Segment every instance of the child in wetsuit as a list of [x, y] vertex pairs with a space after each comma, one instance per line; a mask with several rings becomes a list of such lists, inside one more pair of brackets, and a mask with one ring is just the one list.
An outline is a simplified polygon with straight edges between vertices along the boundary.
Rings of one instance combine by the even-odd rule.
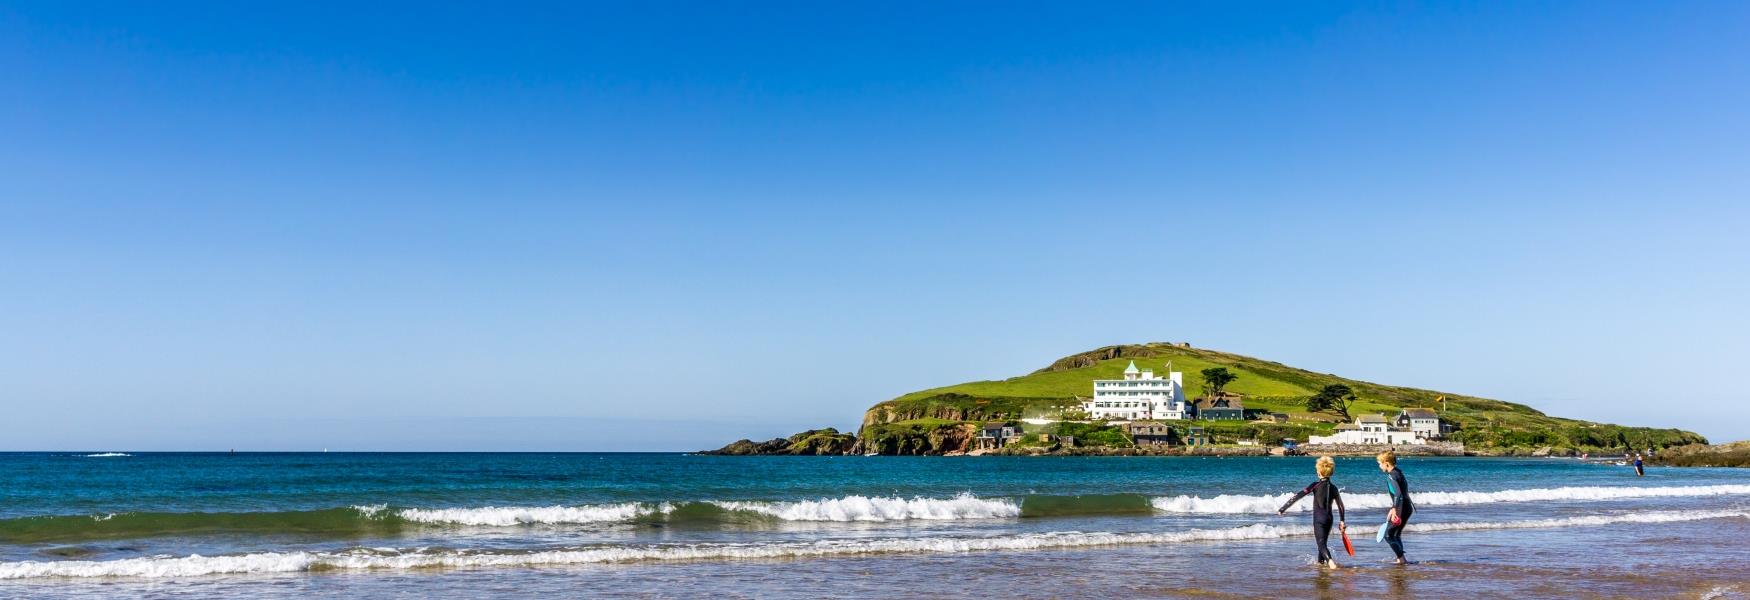
[[1334, 460], [1328, 456], [1320, 456], [1315, 465], [1319, 479], [1296, 494], [1279, 509], [1278, 514], [1283, 514], [1302, 498], [1310, 494], [1313, 496], [1313, 524], [1320, 565], [1331, 569], [1337, 566], [1327, 546], [1332, 523], [1331, 505], [1335, 504], [1338, 511], [1337, 523], [1341, 531], [1346, 529], [1346, 516], [1344, 506], [1337, 488], [1329, 479], [1334, 471]]
[[1389, 451], [1379, 454], [1376, 458], [1381, 471], [1387, 474], [1388, 491], [1392, 501], [1392, 507], [1387, 514], [1387, 527], [1384, 538], [1396, 556], [1395, 564], [1407, 564], [1401, 536], [1405, 527], [1415, 508], [1410, 499], [1407, 482], [1401, 470], [1397, 469], [1395, 452]]

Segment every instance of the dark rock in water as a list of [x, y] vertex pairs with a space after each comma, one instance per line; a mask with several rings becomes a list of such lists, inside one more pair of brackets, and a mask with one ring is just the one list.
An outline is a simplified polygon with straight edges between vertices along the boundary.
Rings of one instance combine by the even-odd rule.
[[742, 439], [715, 450], [701, 452], [701, 454], [718, 455], [841, 455], [849, 452], [858, 444], [855, 435], [841, 433], [832, 427], [801, 432], [786, 438], [777, 438], [762, 442]]
[[765, 442], [756, 442], [746, 439], [742, 439], [731, 443], [719, 449], [699, 452], [702, 454], [719, 455], [749, 455], [772, 454], [777, 453], [773, 450], [787, 444], [786, 440], [780, 438]]

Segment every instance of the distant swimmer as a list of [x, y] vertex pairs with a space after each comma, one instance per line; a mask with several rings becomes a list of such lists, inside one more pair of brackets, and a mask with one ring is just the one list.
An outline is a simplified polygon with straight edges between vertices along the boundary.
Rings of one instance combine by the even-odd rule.
[[1639, 476], [1644, 476], [1644, 465], [1642, 456], [1638, 453], [1634, 456], [1633, 465], [1638, 477]]
[[1397, 468], [1395, 452], [1388, 451], [1379, 454], [1376, 458], [1380, 470], [1387, 474], [1388, 491], [1392, 501], [1392, 508], [1388, 511], [1386, 527], [1383, 538], [1390, 546], [1396, 556], [1395, 563], [1400, 565], [1407, 564], [1401, 536], [1405, 526], [1414, 510], [1410, 497], [1407, 482], [1401, 470]]
[[1338, 511], [1337, 523], [1340, 531], [1346, 530], [1346, 516], [1344, 506], [1338, 490], [1330, 480], [1335, 468], [1334, 460], [1329, 456], [1322, 456], [1317, 459], [1315, 469], [1319, 479], [1297, 493], [1279, 509], [1278, 515], [1282, 515], [1298, 501], [1309, 494], [1313, 495], [1313, 525], [1318, 552], [1319, 564], [1326, 568], [1334, 568], [1338, 566], [1327, 546], [1332, 523], [1331, 505], [1335, 504]]

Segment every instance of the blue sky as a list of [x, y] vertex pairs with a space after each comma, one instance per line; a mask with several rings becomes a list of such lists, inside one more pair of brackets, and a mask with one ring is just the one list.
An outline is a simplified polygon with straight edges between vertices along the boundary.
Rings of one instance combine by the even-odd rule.
[[1696, 430], [1717, 440], [1750, 438], [1743, 371], [1750, 354], [1750, 6], [1733, 2], [1303, 3], [549, 3], [0, 3], [0, 391], [10, 423], [0, 449], [686, 450], [826, 425], [853, 428], [867, 405], [918, 388], [1026, 373], [1062, 355], [1117, 342], [1184, 341], [1352, 377], [1520, 401], [1561, 416]]

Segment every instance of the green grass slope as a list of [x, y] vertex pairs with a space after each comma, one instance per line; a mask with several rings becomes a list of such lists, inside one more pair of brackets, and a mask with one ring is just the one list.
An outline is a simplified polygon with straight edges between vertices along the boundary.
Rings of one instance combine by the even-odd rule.
[[[1052, 415], [1077, 405], [1077, 398], [1091, 396], [1093, 379], [1119, 379], [1130, 360], [1161, 375], [1170, 368], [1184, 373], [1186, 395], [1194, 398], [1202, 394], [1202, 369], [1223, 366], [1240, 377], [1226, 388], [1246, 395], [1246, 408], [1288, 413], [1290, 424], [1251, 422], [1204, 422], [1220, 441], [1254, 439], [1272, 443], [1285, 436], [1304, 440], [1307, 435], [1328, 433], [1340, 418], [1330, 413], [1308, 413], [1303, 400], [1327, 384], [1348, 384], [1360, 399], [1351, 409], [1351, 415], [1382, 413], [1394, 416], [1401, 407], [1437, 408], [1443, 419], [1459, 428], [1450, 438], [1480, 451], [1551, 447], [1557, 450], [1588, 450], [1624, 447], [1663, 447], [1706, 442], [1700, 435], [1680, 430], [1627, 427], [1553, 417], [1525, 405], [1465, 395], [1378, 384], [1309, 371], [1246, 356], [1167, 343], [1107, 347], [1066, 357], [1033, 373], [999, 381], [976, 381], [915, 392], [873, 406], [865, 416], [863, 432], [865, 439], [900, 433], [896, 426], [912, 431], [968, 422], [1013, 421], [1028, 417]], [[1445, 396], [1444, 406], [1435, 399]]]

